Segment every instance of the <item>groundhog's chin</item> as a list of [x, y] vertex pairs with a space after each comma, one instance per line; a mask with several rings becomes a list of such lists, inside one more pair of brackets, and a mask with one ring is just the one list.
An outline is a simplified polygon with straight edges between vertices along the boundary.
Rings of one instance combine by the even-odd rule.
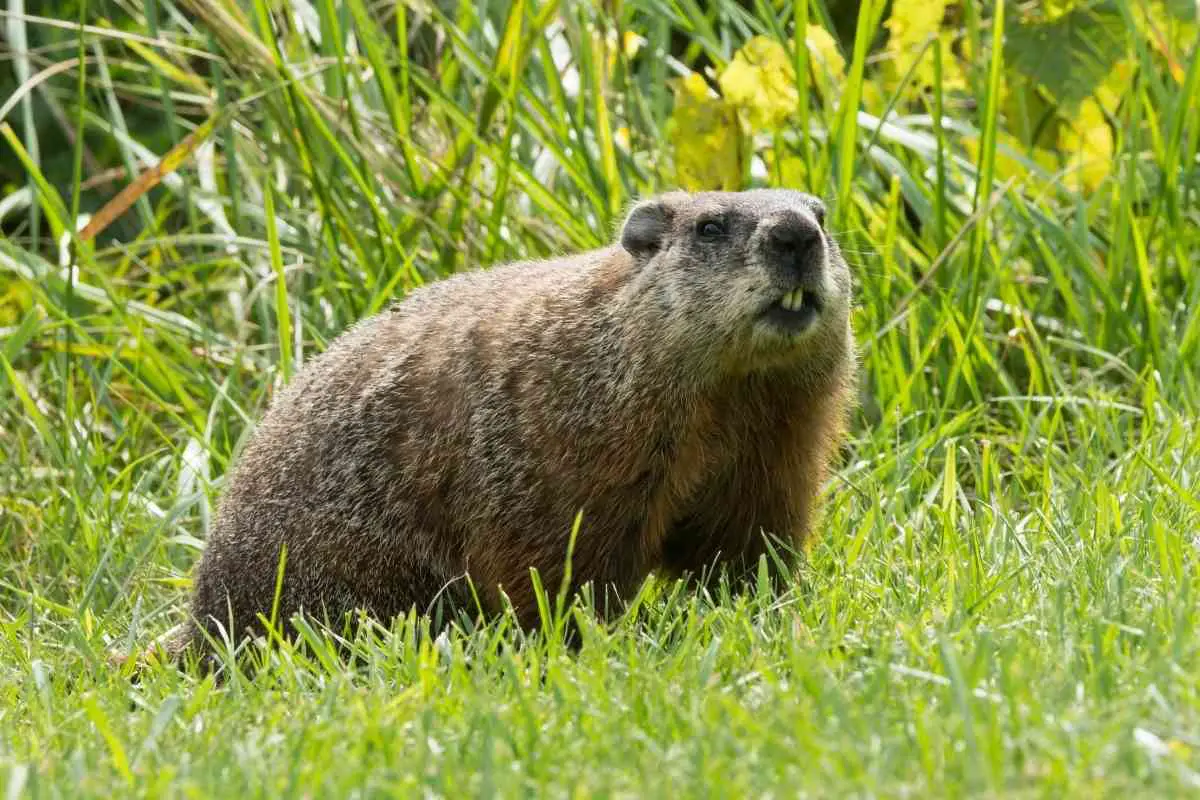
[[831, 339], [837, 336], [838, 329], [845, 326], [845, 314], [840, 312], [841, 299], [806, 290], [798, 289], [780, 298], [770, 301], [758, 311], [751, 323], [748, 360], [755, 367], [781, 366], [806, 361], [810, 355], [829, 349]]

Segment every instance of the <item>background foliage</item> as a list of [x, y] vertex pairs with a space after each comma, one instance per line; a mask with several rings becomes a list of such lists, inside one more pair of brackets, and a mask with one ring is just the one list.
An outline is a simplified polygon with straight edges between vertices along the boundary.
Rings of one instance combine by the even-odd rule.
[[[1195, 601], [1200, 488], [1196, 423], [1200, 285], [1200, 61], [1194, 0], [1051, 0], [1019, 3], [629, 0], [605, 3], [318, 0], [9, 0], [0, 18], [0, 778], [16, 794], [371, 792], [602, 795], [678, 792], [721, 794], [1180, 793], [1200, 783], [1200, 693]], [[127, 650], [173, 624], [229, 460], [276, 388], [346, 326], [415, 286], [461, 268], [596, 246], [608, 240], [633, 197], [672, 187], [796, 186], [822, 195], [859, 280], [855, 324], [863, 350], [862, 405], [826, 505], [825, 529], [791, 591], [733, 600], [719, 587], [696, 596], [652, 582], [622, 624], [590, 633], [577, 658], [545, 639], [524, 640], [504, 622], [429, 644], [415, 637], [418, 619], [358, 638], [353, 666], [276, 647], [257, 676], [219, 687], [194, 675], [156, 668], [136, 687], [102, 661], [107, 648]]]

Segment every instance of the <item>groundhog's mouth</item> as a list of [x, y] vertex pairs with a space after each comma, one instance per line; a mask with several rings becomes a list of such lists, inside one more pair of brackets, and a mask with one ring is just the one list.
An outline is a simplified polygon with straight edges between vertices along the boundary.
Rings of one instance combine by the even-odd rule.
[[804, 333], [815, 324], [822, 310], [821, 299], [814, 291], [803, 289], [795, 289], [768, 306], [763, 316], [766, 321], [792, 335]]

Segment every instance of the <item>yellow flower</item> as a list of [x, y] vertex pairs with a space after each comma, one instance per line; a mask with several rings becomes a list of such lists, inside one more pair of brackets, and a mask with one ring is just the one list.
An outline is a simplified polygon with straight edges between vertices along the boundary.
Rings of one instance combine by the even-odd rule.
[[623, 51], [626, 58], [632, 59], [640, 50], [644, 41], [642, 37], [632, 31], [625, 31], [623, 35]]
[[779, 42], [764, 36], [756, 36], [736, 53], [730, 64], [723, 70], [718, 79], [722, 93], [728, 102], [745, 113], [748, 122], [754, 130], [777, 129], [796, 109], [798, 101], [794, 66], [785, 49]]
[[1081, 103], [1075, 120], [1062, 126], [1059, 133], [1059, 146], [1061, 151], [1069, 156], [1068, 170], [1064, 177], [1066, 183], [1076, 189], [1094, 190], [1108, 177], [1113, 156], [1114, 145], [1111, 130], [1097, 101], [1089, 97]]
[[622, 126], [615, 131], [614, 136], [614, 140], [618, 146], [627, 151], [630, 150], [631, 145], [630, 132], [628, 127]]
[[668, 135], [674, 150], [678, 182], [681, 187], [691, 190], [735, 190], [741, 187], [743, 171], [742, 166], [741, 135], [735, 109], [723, 100], [711, 94], [707, 85], [699, 74], [692, 73], [674, 85], [675, 105], [667, 127]]

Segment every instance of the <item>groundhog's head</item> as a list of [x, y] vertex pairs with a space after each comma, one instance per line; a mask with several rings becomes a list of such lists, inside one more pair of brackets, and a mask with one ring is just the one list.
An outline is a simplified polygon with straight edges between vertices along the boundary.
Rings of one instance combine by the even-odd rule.
[[813, 195], [787, 190], [758, 190], [742, 192], [672, 193], [643, 201], [632, 209], [621, 232], [620, 243], [632, 256], [642, 279], [637, 281], [662, 323], [663, 339], [703, 356], [703, 363], [739, 370], [790, 366], [809, 371], [844, 361], [850, 344], [849, 311], [851, 300], [851, 275], [836, 243], [825, 229], [825, 206]]

